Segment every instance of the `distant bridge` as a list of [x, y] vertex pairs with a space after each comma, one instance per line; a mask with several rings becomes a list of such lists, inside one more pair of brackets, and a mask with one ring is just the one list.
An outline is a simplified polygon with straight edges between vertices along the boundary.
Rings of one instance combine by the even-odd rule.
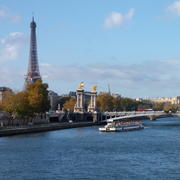
[[[102, 114], [101, 119], [103, 115], [104, 117], [105, 115], [106, 119], [104, 121], [108, 121], [106, 120], [109, 119], [116, 121], [125, 119], [129, 118], [127, 119], [136, 118], [143, 117], [147, 117], [151, 120], [156, 120], [156, 118], [160, 116], [163, 116], [168, 115], [163, 111], [142, 111], [144, 112], [140, 111], [130, 111], [126, 112], [105, 112], [100, 114]], [[180, 117], [180, 114], [179, 115]], [[102, 119], [101, 120], [103, 121]]]
[[[103, 112], [89, 112], [77, 113], [61, 111], [62, 112], [49, 114], [49, 117], [50, 121], [61, 122], [67, 121], [69, 119], [73, 120], [74, 122], [83, 121], [103, 121], [101, 122], [106, 121], [109, 119], [117, 121], [121, 120], [130, 119], [139, 119], [148, 118], [151, 120], [156, 120], [156, 118], [164, 116], [171, 116], [169, 115], [163, 111], [137, 111], [119, 112], [107, 112], [109, 111]], [[170, 114], [173, 116], [179, 116], [180, 118], [180, 112]]]

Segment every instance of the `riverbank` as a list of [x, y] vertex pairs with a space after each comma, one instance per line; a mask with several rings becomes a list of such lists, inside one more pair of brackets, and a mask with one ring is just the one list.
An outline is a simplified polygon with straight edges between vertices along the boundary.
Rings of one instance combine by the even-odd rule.
[[[105, 122], [76, 122], [72, 123], [67, 122], [63, 123], [52, 123], [46, 124], [32, 125], [20, 126], [2, 127], [0, 129], [0, 137], [7, 136], [11, 136], [21, 134], [35, 133], [49, 131], [65, 129], [74, 128], [82, 127], [91, 126], [105, 125], [107, 123]], [[132, 118], [128, 118], [121, 120], [123, 121], [136, 120], [140, 120], [147, 119], [149, 118], [142, 116], [144, 117]], [[165, 114], [167, 115], [162, 115], [156, 118], [162, 118], [169, 117], [173, 116], [170, 114]]]
[[78, 122], [74, 123], [57, 123], [43, 124], [39, 125], [25, 126], [12, 127], [6, 128], [1, 128], [0, 131], [0, 137], [7, 136], [17, 135], [20, 134], [35, 133], [48, 131], [57, 130], [73, 128], [82, 127], [91, 126], [102, 125], [107, 123], [105, 122]]

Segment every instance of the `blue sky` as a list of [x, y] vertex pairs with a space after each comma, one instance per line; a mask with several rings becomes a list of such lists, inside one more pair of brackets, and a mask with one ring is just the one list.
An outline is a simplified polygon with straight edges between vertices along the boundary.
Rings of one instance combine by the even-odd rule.
[[108, 91], [108, 83], [112, 93], [118, 93], [125, 97], [171, 97], [180, 95], [180, 32], [180, 1], [168, 0], [149, 0], [145, 1], [139, 0], [39, 0], [0, 0], [0, 85], [12, 88], [14, 90], [21, 90], [24, 83], [24, 76], [27, 72], [29, 57], [30, 31], [30, 23], [32, 20], [32, 12], [34, 12], [34, 19], [37, 25], [36, 29], [38, 58], [41, 75], [48, 75], [49, 77], [42, 80], [49, 84], [49, 89], [61, 94], [66, 94], [77, 89], [80, 82], [84, 80], [84, 90], [89, 91], [94, 84], [98, 86], [97, 91]]

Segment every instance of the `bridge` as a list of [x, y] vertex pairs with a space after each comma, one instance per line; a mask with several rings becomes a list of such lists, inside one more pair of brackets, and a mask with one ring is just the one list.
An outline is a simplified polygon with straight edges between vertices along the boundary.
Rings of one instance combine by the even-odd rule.
[[68, 112], [60, 111], [62, 112], [49, 114], [49, 118], [53, 121], [61, 122], [68, 121], [68, 119], [74, 120], [72, 121], [74, 122], [78, 122], [95, 121], [99, 122], [100, 121], [106, 121], [107, 119], [111, 119], [116, 121], [130, 119], [138, 119], [136, 120], [148, 118], [151, 120], [156, 120], [156, 118], [160, 117], [179, 116], [180, 118], [180, 112], [177, 111], [176, 113], [168, 114], [163, 111], [137, 111], [119, 112], [107, 112], [109, 111], [103, 112], [86, 112], [79, 114], [81, 113]]
[[[143, 117], [141, 118], [146, 117], [147, 117], [151, 120], [156, 120], [156, 118], [162, 116], [166, 116], [167, 114], [163, 111], [142, 111], [144, 112], [140, 111], [130, 111], [126, 112], [107, 112], [101, 113], [101, 121], [103, 121], [102, 118], [102, 116], [105, 116], [106, 117], [104, 121], [107, 121], [105, 120], [110, 119], [116, 121], [125, 119], [138, 118]], [[179, 115], [180, 117], [180, 114]]]

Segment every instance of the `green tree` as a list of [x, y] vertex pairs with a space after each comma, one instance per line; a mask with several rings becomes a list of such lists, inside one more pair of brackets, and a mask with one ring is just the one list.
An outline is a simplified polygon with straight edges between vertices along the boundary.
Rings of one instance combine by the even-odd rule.
[[135, 101], [137, 108], [144, 109], [151, 109], [152, 108], [152, 104], [147, 102], [137, 101]]
[[122, 100], [120, 99], [116, 99], [114, 98], [113, 102], [114, 106], [114, 110], [117, 111], [122, 111], [123, 110], [122, 107]]
[[164, 107], [163, 103], [155, 103], [153, 107], [153, 110], [156, 111], [162, 111], [163, 109], [163, 105]]
[[74, 107], [76, 103], [76, 100], [74, 98], [70, 98], [69, 100], [64, 103], [63, 108], [67, 110], [68, 109], [70, 109], [72, 112], [74, 109]]
[[126, 98], [122, 98], [121, 102], [122, 108], [124, 111], [129, 111], [136, 110], [137, 109], [136, 105], [133, 101], [132, 99]]

